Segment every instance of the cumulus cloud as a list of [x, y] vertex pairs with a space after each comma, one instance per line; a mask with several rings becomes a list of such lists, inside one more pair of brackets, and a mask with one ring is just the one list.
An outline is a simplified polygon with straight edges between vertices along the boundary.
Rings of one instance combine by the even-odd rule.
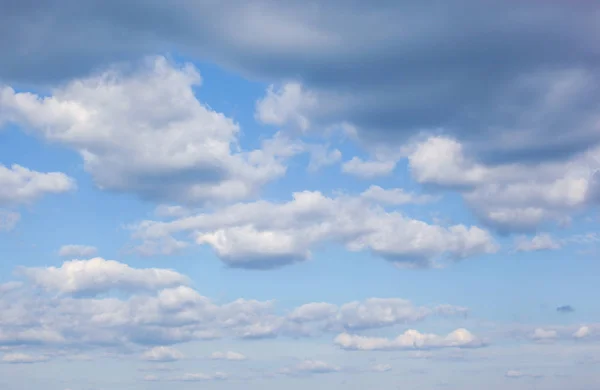
[[70, 191], [76, 188], [75, 181], [63, 173], [57, 172], [44, 173], [31, 170], [16, 164], [9, 167], [0, 165], [0, 205], [15, 205], [32, 203], [47, 194], [56, 194]]
[[[71, 81], [63, 86], [53, 89], [51, 95], [44, 97], [28, 92], [17, 92], [9, 87], [0, 87], [1, 118], [42, 136], [49, 141], [62, 144], [79, 152], [86, 168], [99, 188], [110, 190], [132, 192], [147, 199], [188, 203], [235, 200], [252, 195], [265, 183], [284, 174], [286, 170], [283, 160], [300, 152], [301, 148], [282, 136], [265, 140], [261, 149], [244, 152], [237, 151], [238, 124], [222, 114], [212, 110], [197, 100], [193, 89], [201, 84], [201, 76], [191, 64], [177, 65], [163, 57], [154, 57], [142, 61], [140, 66], [132, 70], [114, 66], [99, 74]], [[0, 181], [11, 180], [0, 195], [0, 201], [33, 198], [43, 192], [64, 191], [73, 186], [66, 176], [57, 173], [41, 174], [16, 166], [11, 170], [4, 168], [0, 169]]]
[[335, 338], [334, 343], [341, 348], [347, 350], [369, 351], [386, 350], [421, 349], [450, 348], [473, 348], [485, 346], [484, 342], [465, 329], [458, 329], [445, 336], [441, 336], [434, 334], [424, 334], [414, 330], [408, 330], [394, 339], [354, 335], [347, 333], [342, 333]]
[[371, 366], [370, 370], [373, 372], [378, 372], [382, 373], [383, 372], [387, 372], [392, 370], [392, 366], [388, 364], [377, 364], [372, 366]]
[[163, 346], [159, 346], [151, 349], [143, 353], [141, 357], [144, 360], [156, 362], [172, 362], [180, 360], [184, 358], [183, 354], [175, 348]]
[[165, 269], [134, 269], [125, 264], [112, 260], [107, 260], [97, 257], [89, 260], [74, 260], [63, 263], [61, 267], [33, 268], [21, 268], [20, 273], [27, 277], [34, 284], [47, 290], [67, 294], [94, 294], [116, 289], [129, 291], [142, 290], [155, 290], [166, 287], [172, 287], [188, 283], [188, 278], [174, 271]]
[[577, 339], [582, 339], [587, 337], [592, 333], [590, 327], [586, 326], [582, 326], [573, 333], [573, 337]]
[[2, 360], [1, 358], [2, 363], [15, 364], [26, 364], [42, 362], [49, 360], [47, 356], [37, 356], [21, 353], [9, 353], [3, 355]]
[[210, 358], [214, 360], [219, 360], [240, 361], [247, 360], [246, 356], [240, 353], [231, 351], [226, 351], [228, 352], [215, 352], [210, 355]]
[[[188, 341], [221, 338], [257, 339], [271, 337], [308, 337], [341, 332], [347, 330], [363, 330], [416, 322], [433, 315], [441, 315], [437, 307], [420, 307], [398, 298], [374, 298], [338, 305], [315, 302], [293, 308], [287, 313], [279, 313], [271, 301], [240, 299], [219, 305], [185, 284], [188, 279], [172, 270], [131, 268], [121, 263], [93, 260], [86, 264], [68, 261], [58, 268], [35, 268], [24, 283], [11, 283], [0, 285], [0, 346], [35, 346], [54, 349], [58, 347], [83, 348], [115, 347], [133, 349], [143, 346], [142, 359], [158, 361], [167, 361], [183, 357], [171, 346]], [[244, 355], [231, 351], [213, 353], [212, 358], [234, 360], [242, 359]], [[35, 285], [65, 294], [40, 294], [34, 290]], [[122, 291], [120, 295], [100, 294], [116, 288]], [[451, 305], [444, 305], [446, 314], [451, 311]], [[456, 307], [455, 311], [460, 314], [463, 309]]]
[[[501, 232], [522, 232], [533, 231], [544, 222], [564, 223], [572, 212], [582, 209], [593, 201], [590, 197], [590, 182], [595, 171], [600, 168], [600, 148], [587, 150], [577, 155], [567, 162], [549, 162], [533, 164], [510, 163], [495, 165], [485, 165], [466, 155], [463, 144], [451, 138], [435, 136], [417, 144], [408, 159], [411, 172], [414, 178], [420, 183], [441, 188], [458, 190], [481, 221]], [[548, 236], [540, 236], [532, 246], [549, 246]]]
[[519, 252], [531, 252], [535, 251], [556, 250], [560, 249], [562, 247], [560, 243], [555, 240], [548, 234], [539, 234], [528, 240], [526, 237], [517, 237], [514, 247], [514, 251]]
[[132, 226], [134, 232], [133, 237], [144, 242], [153, 242], [184, 232], [195, 235], [198, 243], [210, 245], [225, 264], [232, 267], [253, 268], [272, 268], [308, 259], [312, 248], [320, 243], [333, 242], [342, 244], [352, 251], [367, 250], [400, 266], [409, 267], [433, 267], [436, 259], [444, 257], [456, 260], [497, 251], [498, 247], [488, 232], [475, 226], [456, 225], [448, 227], [433, 225], [407, 217], [397, 211], [388, 212], [375, 202], [360, 196], [355, 197], [343, 195], [336, 197], [328, 197], [319, 192], [295, 192], [291, 201], [283, 203], [262, 201], [236, 204], [208, 213], [204, 213], [167, 222], [145, 221]]
[[97, 254], [97, 248], [92, 246], [82, 245], [63, 245], [59, 250], [58, 254], [63, 257], [80, 258], [86, 258], [91, 257]]

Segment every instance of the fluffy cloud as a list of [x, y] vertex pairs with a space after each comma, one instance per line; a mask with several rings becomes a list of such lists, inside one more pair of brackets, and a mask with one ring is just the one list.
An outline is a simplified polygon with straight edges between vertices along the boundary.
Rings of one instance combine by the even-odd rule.
[[[154, 269], [135, 269], [121, 263], [93, 259], [88, 261], [66, 261], [62, 267], [26, 269], [28, 283], [13, 283], [0, 285], [0, 346], [36, 345], [41, 348], [82, 348], [115, 347], [135, 350], [145, 346], [142, 356], [146, 360], [163, 361], [182, 358], [180, 354], [172, 349], [172, 345], [188, 341], [224, 337], [253, 339], [282, 336], [303, 337], [343, 331], [347, 329], [361, 330], [415, 322], [440, 313], [437, 307], [415, 307], [407, 300], [374, 298], [335, 306], [327, 303], [309, 303], [293, 309], [287, 314], [277, 312], [273, 302], [240, 299], [218, 305], [185, 284], [188, 279], [172, 270]], [[243, 355], [230, 351], [212, 354], [212, 358], [235, 360], [243, 359]], [[34, 285], [69, 295], [38, 294]], [[123, 290], [119, 297], [104, 293], [116, 288]]]
[[113, 260], [107, 260], [98, 257], [88, 260], [74, 260], [63, 263], [61, 267], [33, 268], [21, 268], [20, 273], [30, 279], [32, 283], [47, 290], [67, 294], [90, 294], [99, 293], [114, 289], [130, 291], [141, 290], [155, 290], [166, 287], [171, 287], [189, 283], [188, 279], [177, 272], [165, 269], [135, 269]]
[[171, 347], [159, 346], [151, 349], [143, 353], [142, 358], [144, 360], [156, 362], [172, 362], [183, 359], [184, 355], [179, 351]]
[[172, 379], [173, 381], [194, 382], [210, 381], [217, 380], [225, 380], [229, 377], [227, 374], [220, 372], [215, 372], [214, 374], [196, 373], [187, 373], [180, 376], [175, 377]]
[[[590, 195], [590, 183], [594, 174], [600, 167], [600, 149], [590, 149], [577, 155], [567, 162], [549, 162], [526, 165], [519, 163], [492, 165], [485, 165], [466, 155], [463, 145], [456, 140], [444, 137], [433, 137], [417, 144], [409, 157], [409, 164], [413, 177], [420, 183], [441, 188], [459, 190], [468, 204], [481, 221], [501, 232], [532, 231], [545, 221], [564, 223], [572, 212], [582, 209], [593, 201]], [[542, 235], [537, 244], [548, 244]]]
[[535, 341], [538, 342], [552, 342], [558, 338], [558, 332], [555, 330], [548, 330], [541, 328], [536, 328], [530, 337]]
[[[27, 204], [35, 201], [47, 194], [55, 194], [67, 192], [76, 188], [75, 181], [63, 173], [57, 172], [44, 173], [30, 170], [19, 165], [14, 165], [10, 168], [0, 165], [0, 205], [10, 205]], [[0, 105], [2, 104], [0, 99]]]
[[[285, 173], [284, 159], [300, 152], [300, 147], [281, 137], [265, 140], [262, 148], [248, 152], [238, 152], [237, 138], [240, 128], [234, 121], [204, 105], [196, 99], [193, 89], [201, 84], [201, 76], [191, 64], [179, 66], [162, 57], [148, 58], [134, 70], [115, 66], [100, 74], [72, 81], [59, 88], [55, 88], [50, 96], [44, 97], [26, 92], [17, 92], [9, 87], [0, 87], [0, 120], [17, 123], [29, 131], [39, 134], [49, 141], [59, 143], [78, 151], [84, 161], [85, 168], [93, 177], [98, 187], [109, 190], [133, 192], [145, 198], [193, 203], [241, 199], [255, 193], [261, 185]], [[0, 169], [0, 182], [9, 181], [0, 194], [0, 202], [17, 198], [25, 200], [50, 191], [65, 191], [73, 186], [64, 175], [56, 173], [42, 175], [17, 166], [11, 170], [4, 168]]]
[[97, 252], [97, 248], [92, 246], [82, 245], [63, 245], [58, 252], [59, 256], [65, 257], [78, 258], [86, 258], [94, 256]]
[[210, 358], [214, 360], [219, 360], [240, 361], [247, 360], [246, 356], [240, 353], [231, 351], [226, 351], [228, 352], [215, 352], [210, 355]]
[[445, 256], [455, 260], [497, 251], [497, 247], [489, 233], [475, 226], [456, 225], [448, 227], [433, 225], [409, 218], [397, 211], [388, 212], [367, 196], [361, 197], [343, 196], [331, 198], [319, 192], [304, 191], [293, 194], [293, 200], [285, 203], [274, 203], [263, 201], [237, 204], [209, 213], [200, 214], [168, 222], [144, 221], [134, 226], [134, 237], [144, 242], [155, 242], [182, 232], [195, 235], [197, 243], [210, 245], [226, 264], [233, 267], [254, 268], [271, 268], [305, 260], [309, 257], [311, 248], [319, 243], [334, 242], [342, 244], [352, 251], [368, 250], [400, 266], [411, 267], [432, 267], [437, 259]]
[[573, 333], [573, 337], [577, 339], [582, 339], [587, 337], [592, 333], [590, 327], [586, 326], [582, 326]]
[[553, 239], [549, 234], [538, 234], [532, 238], [528, 239], [524, 237], [517, 238], [514, 248], [515, 252], [529, 252], [536, 251], [553, 250], [557, 250], [561, 248], [561, 244]]
[[334, 343], [343, 349], [350, 350], [370, 351], [381, 350], [425, 349], [444, 348], [473, 348], [485, 346], [484, 342], [465, 329], [458, 329], [445, 336], [441, 336], [433, 334], [423, 334], [415, 330], [408, 330], [394, 339], [362, 336], [345, 333], [340, 334], [335, 338]]

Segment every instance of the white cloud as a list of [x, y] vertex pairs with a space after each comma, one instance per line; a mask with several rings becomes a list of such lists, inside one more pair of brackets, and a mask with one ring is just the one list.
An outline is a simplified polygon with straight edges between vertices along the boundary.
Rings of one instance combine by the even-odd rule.
[[296, 375], [319, 374], [325, 374], [329, 373], [338, 372], [342, 369], [338, 366], [327, 363], [322, 361], [316, 360], [305, 360], [292, 367], [284, 368], [279, 372], [286, 375]]
[[184, 358], [184, 355], [179, 351], [171, 347], [162, 346], [158, 346], [151, 349], [143, 353], [142, 358], [144, 360], [158, 362], [172, 362], [180, 360]]
[[[58, 273], [46, 274], [47, 269], [42, 268], [27, 282], [0, 285], [0, 345], [31, 345], [56, 350], [60, 345], [75, 348], [94, 348], [116, 346], [136, 349], [140, 344], [146, 348], [157, 346], [144, 354], [145, 358], [162, 361], [180, 356], [169, 347], [186, 341], [220, 338], [312, 337], [328, 333], [338, 333], [348, 329], [365, 329], [385, 327], [419, 321], [429, 316], [440, 314], [438, 307], [418, 307], [403, 299], [375, 298], [338, 305], [324, 303], [309, 303], [290, 310], [287, 315], [278, 313], [273, 302], [241, 299], [222, 304], [216, 304], [190, 287], [183, 285], [169, 285], [178, 281], [185, 282], [186, 278], [173, 271], [158, 269], [135, 269], [119, 263], [108, 266], [102, 273], [102, 261], [99, 269], [73, 268], [70, 261], [61, 267], [53, 269]], [[75, 292], [80, 294], [38, 294], [33, 286], [42, 286], [56, 291]], [[92, 292], [107, 292], [118, 285], [124, 292], [116, 296], [102, 294], [90, 296]], [[229, 351], [215, 354], [214, 358], [241, 359], [237, 353]], [[116, 268], [122, 272], [113, 273]]]
[[[253, 194], [265, 183], [284, 174], [286, 169], [282, 161], [302, 151], [300, 147], [280, 136], [264, 141], [261, 149], [245, 152], [237, 152], [238, 125], [231, 119], [210, 109], [196, 99], [193, 89], [201, 83], [201, 77], [192, 65], [177, 66], [162, 57], [148, 58], [140, 67], [127, 71], [118, 67], [113, 67], [98, 75], [71, 81], [63, 87], [54, 89], [49, 97], [44, 97], [3, 87], [0, 91], [3, 119], [14, 122], [29, 130], [39, 133], [49, 141], [59, 143], [78, 151], [98, 187], [109, 190], [134, 192], [144, 198], [194, 203], [229, 201], [244, 198]], [[9, 179], [9, 184], [0, 186], [0, 200], [31, 198], [45, 191], [63, 191], [72, 187], [71, 182], [62, 174], [37, 174], [16, 166], [13, 171], [2, 168], [0, 172], [0, 183]], [[23, 187], [23, 177], [32, 182], [18, 191], [14, 189]]]
[[536, 328], [530, 337], [535, 341], [538, 342], [551, 342], [557, 339], [558, 337], [558, 332], [555, 330], [548, 330], [541, 328]]
[[532, 231], [543, 222], [552, 221], [564, 223], [572, 212], [582, 208], [592, 201], [589, 189], [594, 172], [600, 167], [600, 149], [591, 149], [580, 154], [565, 162], [550, 162], [527, 165], [514, 163], [489, 166], [478, 162], [467, 156], [463, 145], [456, 140], [442, 137], [432, 137], [416, 145], [409, 157], [410, 168], [413, 176], [419, 183], [453, 189], [460, 191], [467, 203], [483, 222], [501, 231]]
[[388, 364], [376, 364], [371, 367], [370, 370], [374, 372], [387, 372], [392, 370], [392, 366]]
[[521, 237], [517, 238], [515, 243], [514, 250], [517, 252], [527, 252], [549, 250], [557, 250], [561, 248], [561, 244], [553, 239], [549, 234], [543, 234], [543, 233], [535, 236], [529, 240], [525, 237]]
[[81, 245], [63, 245], [59, 250], [58, 254], [63, 257], [80, 258], [86, 258], [94, 256], [97, 254], [97, 248], [93, 246]]
[[174, 378], [173, 380], [177, 381], [192, 382], [210, 381], [219, 380], [224, 380], [228, 379], [228, 375], [221, 372], [217, 372], [213, 374], [197, 373], [187, 373], [180, 376]]
[[363, 197], [382, 204], [391, 205], [400, 205], [413, 203], [416, 204], [422, 204], [431, 202], [436, 200], [435, 196], [427, 195], [419, 195], [405, 192], [402, 188], [384, 189], [380, 186], [372, 185], [360, 195]]
[[47, 290], [68, 294], [88, 293], [101, 293], [112, 289], [133, 290], [155, 290], [166, 287], [170, 287], [188, 283], [188, 278], [174, 271], [165, 269], [134, 269], [125, 264], [112, 260], [107, 260], [98, 257], [88, 260], [74, 260], [63, 263], [61, 267], [33, 268], [21, 268], [20, 272], [31, 280], [34, 284]]
[[19, 222], [21, 217], [19, 213], [12, 211], [0, 209], [0, 232], [8, 232], [13, 230]]
[[226, 351], [228, 352], [215, 352], [210, 355], [210, 358], [214, 360], [219, 360], [240, 361], [247, 360], [246, 356], [240, 353], [231, 351]]
[[10, 353], [8, 354], [4, 354], [1, 361], [4, 363], [13, 364], [27, 364], [32, 363], [43, 362], [49, 360], [47, 356], [35, 356], [27, 354], [21, 353]]
[[472, 348], [485, 346], [484, 342], [465, 329], [458, 329], [445, 336], [441, 336], [434, 334], [423, 334], [415, 330], [408, 330], [394, 339], [353, 335], [346, 333], [342, 333], [335, 338], [334, 343], [343, 349], [350, 350], [370, 351], [385, 350], [420, 349], [449, 348]]
[[291, 125], [303, 132], [310, 128], [310, 121], [306, 112], [314, 109], [317, 103], [317, 97], [310, 92], [305, 90], [300, 83], [293, 82], [289, 82], [276, 89], [273, 85], [269, 86], [266, 92], [266, 96], [257, 102], [255, 115], [256, 119], [265, 124], [278, 125], [276, 126]]
[[586, 326], [582, 326], [573, 333], [573, 337], [577, 339], [582, 339], [587, 337], [592, 333], [590, 327]]
[[498, 247], [489, 233], [475, 226], [456, 225], [448, 227], [433, 225], [409, 218], [396, 211], [388, 212], [375, 203], [361, 196], [355, 197], [342, 195], [334, 198], [327, 197], [319, 192], [295, 192], [291, 201], [284, 203], [274, 203], [263, 201], [236, 204], [213, 212], [200, 214], [168, 222], [144, 221], [133, 226], [133, 237], [145, 243], [163, 240], [177, 233], [185, 232], [197, 235], [197, 243], [210, 245], [228, 266], [250, 268], [270, 268], [308, 259], [312, 248], [320, 243], [333, 242], [342, 244], [352, 251], [368, 250], [399, 265], [410, 267], [432, 267], [436, 259], [446, 256], [456, 260], [497, 251]]
[[0, 205], [7, 205], [28, 204], [37, 200], [47, 194], [56, 194], [70, 191], [76, 188], [75, 181], [63, 173], [57, 172], [44, 173], [30, 170], [19, 165], [13, 165], [10, 168], [0, 165]]
[[357, 157], [353, 157], [352, 159], [342, 164], [342, 172], [350, 174], [363, 178], [371, 178], [390, 175], [396, 167], [396, 161], [364, 161]]

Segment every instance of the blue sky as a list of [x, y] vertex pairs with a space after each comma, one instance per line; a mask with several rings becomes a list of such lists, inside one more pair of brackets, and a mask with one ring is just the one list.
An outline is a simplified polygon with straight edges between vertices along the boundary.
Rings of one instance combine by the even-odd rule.
[[599, 54], [595, 40], [600, 10], [592, 3], [523, 3], [456, 1], [447, 5], [385, 1], [369, 6], [357, 1], [306, 2], [124, 2], [118, 6], [95, 1], [34, 8], [1, 1], [1, 24], [15, 37], [0, 43], [6, 58], [0, 65], [0, 323], [0, 387], [8, 389], [90, 390], [95, 389], [275, 389], [336, 388], [427, 389], [596, 389], [599, 382], [600, 320], [598, 313], [600, 163]]

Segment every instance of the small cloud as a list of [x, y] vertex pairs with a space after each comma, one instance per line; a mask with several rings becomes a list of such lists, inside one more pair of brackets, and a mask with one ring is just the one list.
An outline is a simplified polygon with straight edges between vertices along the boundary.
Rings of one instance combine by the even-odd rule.
[[0, 232], [9, 232], [13, 230], [16, 226], [20, 219], [21, 218], [19, 213], [10, 211], [8, 210], [0, 209]]
[[524, 237], [520, 237], [516, 240], [514, 248], [514, 252], [525, 252], [544, 251], [557, 250], [561, 248], [561, 244], [553, 239], [550, 235], [546, 234], [539, 234], [530, 239]]
[[371, 370], [373, 372], [387, 372], [391, 370], [392, 370], [392, 366], [388, 364], [379, 364], [371, 366]]
[[26, 354], [20, 353], [10, 353], [3, 356], [1, 361], [4, 363], [13, 364], [28, 364], [47, 361], [49, 357], [43, 356], [34, 356]]
[[228, 352], [215, 352], [211, 354], [210, 358], [214, 360], [223, 360], [236, 361], [240, 361], [247, 360], [247, 357], [243, 354], [231, 351], [226, 351]]
[[581, 326], [577, 331], [573, 333], [573, 337], [579, 339], [585, 338], [591, 334], [591, 329], [587, 326]]
[[565, 305], [557, 307], [557, 312], [562, 313], [571, 313], [575, 311], [575, 309], [570, 305]]
[[184, 355], [179, 351], [175, 349], [170, 347], [160, 346], [147, 351], [142, 355], [142, 359], [144, 360], [158, 362], [172, 362], [183, 359]]
[[526, 378], [541, 378], [542, 376], [538, 374], [530, 374], [526, 373], [516, 370], [510, 370], [505, 373], [505, 377], [513, 379]]

